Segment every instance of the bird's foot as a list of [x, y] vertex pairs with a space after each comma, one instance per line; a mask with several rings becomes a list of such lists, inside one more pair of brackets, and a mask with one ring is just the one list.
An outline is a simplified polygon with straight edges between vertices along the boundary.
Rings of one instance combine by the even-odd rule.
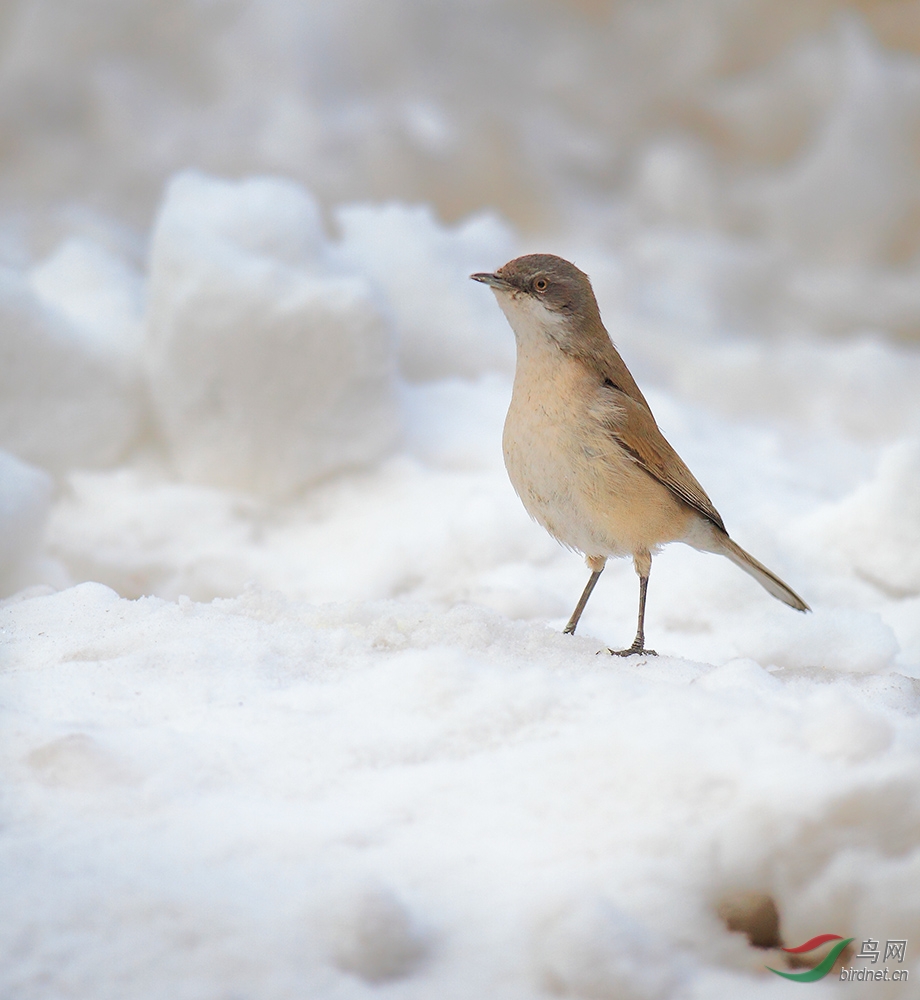
[[650, 649], [646, 649], [643, 644], [634, 644], [626, 650], [619, 650], [607, 649], [611, 655], [626, 657], [634, 655], [657, 656], [657, 651]]

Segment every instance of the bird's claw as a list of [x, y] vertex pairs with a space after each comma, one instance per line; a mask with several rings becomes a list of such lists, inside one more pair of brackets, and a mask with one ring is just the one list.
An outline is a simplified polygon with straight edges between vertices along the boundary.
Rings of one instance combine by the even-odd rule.
[[647, 649], [642, 646], [638, 646], [634, 645], [624, 650], [618, 650], [608, 649], [608, 653], [615, 656], [626, 657], [634, 655], [657, 656], [657, 652], [651, 649]]

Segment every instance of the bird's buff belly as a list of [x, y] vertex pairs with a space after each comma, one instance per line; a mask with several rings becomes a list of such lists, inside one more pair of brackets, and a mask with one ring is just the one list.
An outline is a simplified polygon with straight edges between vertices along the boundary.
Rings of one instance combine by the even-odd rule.
[[630, 459], [612, 438], [564, 440], [560, 425], [525, 428], [515, 421], [513, 407], [507, 418], [503, 444], [506, 469], [513, 486], [528, 513], [563, 545], [589, 556], [618, 557], [644, 551], [654, 552], [659, 546], [685, 537], [691, 512], [661, 484]]

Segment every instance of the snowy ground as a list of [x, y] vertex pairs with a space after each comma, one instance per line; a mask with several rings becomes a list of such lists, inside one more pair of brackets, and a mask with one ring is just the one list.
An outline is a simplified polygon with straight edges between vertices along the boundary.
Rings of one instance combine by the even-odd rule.
[[[787, 945], [827, 931], [860, 938], [920, 938], [920, 727], [918, 355], [871, 339], [848, 345], [694, 337], [628, 314], [599, 280], [609, 322], [628, 360], [658, 377], [648, 392], [663, 428], [709, 490], [736, 537], [794, 584], [816, 609], [803, 617], [774, 601], [728, 563], [678, 546], [653, 564], [648, 633], [661, 657], [618, 661], [598, 652], [631, 639], [637, 586], [629, 563], [611, 564], [589, 606], [579, 637], [559, 634], [587, 575], [582, 563], [527, 520], [502, 470], [499, 432], [511, 385], [506, 350], [496, 338], [489, 371], [407, 382], [381, 364], [375, 405], [398, 414], [399, 440], [360, 437], [381, 456], [361, 469], [328, 474], [326, 451], [299, 457], [321, 480], [280, 503], [271, 493], [291, 488], [290, 426], [254, 430], [259, 448], [234, 454], [224, 438], [141, 446], [115, 469], [70, 472], [51, 507], [43, 547], [22, 558], [22, 575], [46, 579], [2, 605], [4, 673], [3, 991], [15, 998], [396, 996], [779, 997], [792, 987], [763, 970], [784, 960], [725, 927], [726, 909], [774, 899]], [[316, 373], [264, 375], [278, 350], [247, 318], [245, 295], [258, 296], [270, 255], [254, 260], [225, 244], [223, 268], [238, 271], [239, 316], [220, 362], [241, 406], [273, 419], [261, 396], [312, 387]], [[442, 281], [455, 314], [442, 336], [485, 336], [463, 309], [494, 304], [463, 272], [504, 258], [467, 259], [469, 237], [407, 213], [418, 257], [436, 261], [432, 232], [451, 253], [421, 306], [436, 310]], [[181, 325], [194, 359], [211, 350], [206, 309], [193, 306], [219, 252], [211, 249], [192, 291], [156, 286], [160, 244], [154, 241], [153, 309], [179, 301], [163, 324]], [[186, 356], [157, 350], [147, 365], [164, 387], [152, 407], [184, 407], [197, 376]], [[190, 478], [272, 476], [266, 496], [180, 480], [172, 470], [177, 451]], [[255, 188], [212, 184], [215, 218], [231, 220]], [[43, 476], [19, 464], [20, 508], [49, 503]], [[363, 293], [340, 319], [377, 338]], [[287, 223], [266, 211], [266, 241], [276, 253]], [[292, 192], [261, 181], [264, 204]], [[330, 243], [319, 256], [357, 259]], [[498, 315], [488, 333], [510, 341]], [[344, 278], [331, 276], [330, 308]], [[312, 340], [297, 345], [308, 367]], [[499, 244], [508, 234], [480, 223]]]
[[[705, 90], [708, 111], [749, 141], [781, 146], [793, 118], [810, 139], [773, 174], [749, 172], [728, 181], [694, 142], [647, 125], [582, 123], [630, 135], [640, 153], [633, 178], [615, 197], [591, 198], [557, 162], [523, 158], [559, 196], [552, 236], [528, 237], [490, 210], [445, 223], [451, 173], [429, 197], [329, 201], [335, 172], [318, 173], [323, 203], [293, 180], [177, 171], [160, 198], [143, 256], [112, 220], [20, 257], [6, 215], [0, 227], [0, 996], [11, 1000], [300, 1000], [579, 997], [587, 1000], [761, 1000], [801, 990], [764, 967], [790, 968], [779, 947], [822, 935], [908, 941], [905, 969], [920, 977], [920, 255], [903, 228], [916, 217], [916, 168], [901, 137], [920, 120], [920, 58], [890, 54], [851, 19], [786, 49], [758, 75]], [[574, 638], [560, 634], [588, 572], [526, 517], [502, 466], [501, 429], [513, 373], [513, 338], [490, 293], [466, 278], [525, 251], [556, 252], [592, 275], [604, 318], [664, 429], [742, 544], [788, 582], [815, 609], [796, 615], [728, 562], [675, 545], [654, 559], [649, 593], [648, 642], [662, 655], [618, 660], [635, 627], [637, 578], [627, 561], [609, 564]], [[810, 997], [911, 998], [916, 984], [838, 982], [836, 973], [807, 987]], [[472, 118], [439, 133], [441, 118], [423, 106], [409, 123], [435, 151], [472, 141]], [[235, 122], [247, 67], [225, 57], [222, 113]], [[278, 137], [297, 133], [299, 105], [276, 128], [279, 170], [300, 159]], [[29, 32], [0, 82], [29, 77]], [[411, 175], [404, 149], [376, 148], [393, 175]], [[502, 164], [483, 144], [459, 172]], [[113, 199], [132, 157], [106, 162]], [[730, 212], [760, 207], [758, 226], [731, 228]], [[570, 134], [572, 158], [597, 149]], [[119, 144], [111, 121], [93, 141]]]

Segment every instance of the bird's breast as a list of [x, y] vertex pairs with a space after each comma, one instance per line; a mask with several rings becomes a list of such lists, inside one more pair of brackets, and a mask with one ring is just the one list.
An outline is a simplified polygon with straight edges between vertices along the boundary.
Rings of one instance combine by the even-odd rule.
[[589, 554], [601, 554], [588, 499], [600, 463], [604, 462], [609, 446], [601, 434], [592, 434], [585, 403], [584, 377], [577, 366], [550, 358], [532, 357], [519, 358], [512, 397], [504, 427], [503, 449], [506, 468], [513, 486], [530, 515], [564, 545]]
[[668, 527], [676, 516], [684, 520], [683, 506], [658, 482], [634, 462], [613, 437], [597, 406], [601, 383], [597, 374], [558, 351], [519, 356], [512, 397], [504, 427], [503, 449], [506, 468], [514, 488], [529, 514], [560, 542], [589, 556], [619, 556], [645, 549], [653, 550], [661, 543], [680, 537]]

